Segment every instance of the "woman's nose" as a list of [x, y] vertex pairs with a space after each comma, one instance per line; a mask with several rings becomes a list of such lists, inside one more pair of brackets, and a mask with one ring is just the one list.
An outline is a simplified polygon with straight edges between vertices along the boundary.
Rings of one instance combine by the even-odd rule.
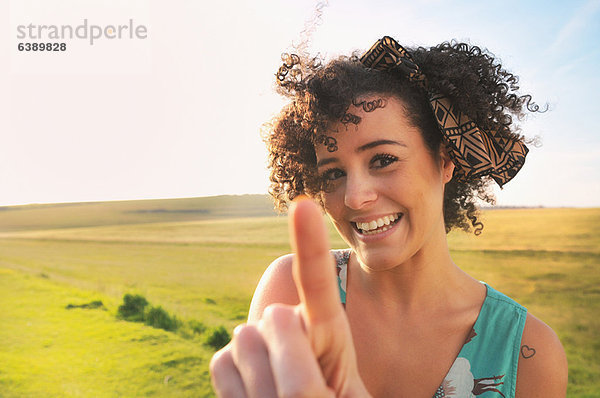
[[358, 210], [375, 201], [377, 197], [377, 193], [371, 180], [365, 176], [353, 176], [347, 175], [344, 200], [345, 205], [349, 208]]

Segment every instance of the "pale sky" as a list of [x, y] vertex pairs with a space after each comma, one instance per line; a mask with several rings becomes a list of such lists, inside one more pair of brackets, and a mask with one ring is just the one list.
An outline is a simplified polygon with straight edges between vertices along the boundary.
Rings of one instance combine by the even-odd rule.
[[[280, 63], [280, 54], [298, 41], [306, 21], [312, 19], [316, 2], [300, 0], [239, 1], [11, 0], [0, 4], [0, 206], [15, 204], [202, 196], [224, 194], [267, 193], [266, 151], [259, 135], [260, 126], [284, 105], [273, 90], [274, 74]], [[542, 147], [532, 148], [522, 171], [497, 194], [499, 205], [556, 206], [600, 206], [600, 130], [596, 121], [600, 110], [596, 96], [600, 91], [600, 0], [576, 1], [380, 1], [330, 0], [312, 37], [310, 51], [330, 57], [369, 47], [379, 38], [388, 34], [406, 46], [419, 45], [430, 46], [454, 38], [487, 48], [500, 58], [506, 68], [520, 76], [522, 92], [531, 94], [539, 105], [548, 103], [551, 110], [522, 122], [522, 134], [541, 137]], [[19, 52], [18, 43], [42, 41], [16, 38], [18, 25], [81, 26], [86, 18], [88, 25], [144, 25], [147, 29], [147, 38], [98, 39], [91, 46], [88, 39], [67, 38], [42, 40], [68, 44], [65, 52]]]

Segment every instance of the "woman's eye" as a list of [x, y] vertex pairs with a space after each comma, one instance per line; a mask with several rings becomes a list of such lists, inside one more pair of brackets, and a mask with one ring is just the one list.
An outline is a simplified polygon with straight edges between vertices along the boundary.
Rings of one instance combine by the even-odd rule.
[[332, 181], [337, 179], [343, 177], [344, 174], [343, 174], [342, 170], [338, 169], [332, 169], [325, 171], [322, 175], [323, 179], [327, 181]]
[[383, 168], [397, 161], [398, 159], [396, 156], [384, 154], [380, 154], [375, 156], [371, 162], [371, 165], [376, 168]]

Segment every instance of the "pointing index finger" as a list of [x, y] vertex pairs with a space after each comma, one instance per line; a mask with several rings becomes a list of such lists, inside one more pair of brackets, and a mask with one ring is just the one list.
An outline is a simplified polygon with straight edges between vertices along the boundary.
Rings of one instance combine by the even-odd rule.
[[293, 267], [293, 274], [300, 299], [304, 306], [309, 322], [318, 322], [332, 319], [342, 311], [336, 280], [335, 265], [330, 250], [328, 235], [319, 207], [311, 200], [305, 197], [300, 197], [293, 202], [290, 209], [290, 235], [292, 247], [295, 253]]

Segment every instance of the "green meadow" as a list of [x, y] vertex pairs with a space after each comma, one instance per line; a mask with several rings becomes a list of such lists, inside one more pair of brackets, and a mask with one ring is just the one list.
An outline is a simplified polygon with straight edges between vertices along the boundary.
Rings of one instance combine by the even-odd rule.
[[[289, 252], [287, 218], [274, 215], [269, 198], [257, 195], [185, 199], [130, 201], [0, 207], [0, 397], [212, 397], [207, 365], [215, 349], [205, 343], [212, 329], [222, 326], [229, 331], [245, 319], [253, 290], [266, 266], [277, 257]], [[569, 362], [568, 397], [595, 397], [600, 389], [600, 209], [564, 209], [503, 209], [483, 211], [484, 232], [479, 237], [455, 231], [448, 236], [454, 261], [470, 274], [519, 301], [556, 331], [566, 349]], [[184, 325], [174, 333], [117, 317], [118, 309], [126, 293], [143, 295], [153, 306], [160, 306]], [[346, 247], [331, 227], [332, 245], [336, 248]], [[198, 333], [189, 328], [193, 321], [204, 326]], [[101, 300], [102, 306], [88, 305]]]

